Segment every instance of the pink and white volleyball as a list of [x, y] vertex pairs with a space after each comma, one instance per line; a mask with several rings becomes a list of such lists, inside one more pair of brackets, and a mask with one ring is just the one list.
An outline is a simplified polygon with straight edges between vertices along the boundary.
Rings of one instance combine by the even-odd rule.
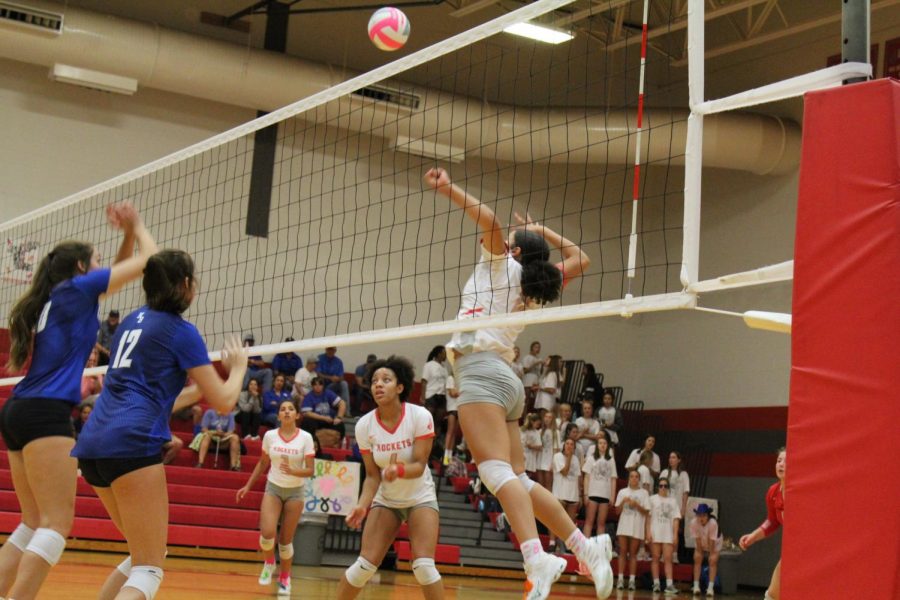
[[380, 49], [386, 51], [393, 51], [402, 47], [408, 39], [410, 34], [410, 22], [406, 15], [398, 9], [393, 7], [385, 7], [376, 11], [369, 20], [368, 31], [371, 41]]

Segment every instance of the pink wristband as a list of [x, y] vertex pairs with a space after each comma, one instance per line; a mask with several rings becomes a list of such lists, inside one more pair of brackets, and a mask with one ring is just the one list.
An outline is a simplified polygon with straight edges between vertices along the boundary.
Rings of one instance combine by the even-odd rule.
[[405, 472], [405, 468], [404, 464], [400, 463], [399, 463], [397, 464], [396, 465], [396, 471], [398, 478], [404, 478]]

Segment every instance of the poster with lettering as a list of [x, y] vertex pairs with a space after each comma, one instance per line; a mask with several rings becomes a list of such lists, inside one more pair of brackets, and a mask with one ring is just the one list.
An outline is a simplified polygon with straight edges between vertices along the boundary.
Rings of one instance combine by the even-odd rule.
[[4, 281], [15, 283], [30, 283], [35, 269], [39, 260], [38, 252], [39, 244], [33, 240], [19, 239], [14, 240], [7, 238], [0, 263], [0, 275]]
[[304, 495], [305, 504], [304, 511], [326, 515], [347, 515], [354, 506], [358, 500], [360, 487], [360, 463], [315, 459], [314, 476], [306, 480]]

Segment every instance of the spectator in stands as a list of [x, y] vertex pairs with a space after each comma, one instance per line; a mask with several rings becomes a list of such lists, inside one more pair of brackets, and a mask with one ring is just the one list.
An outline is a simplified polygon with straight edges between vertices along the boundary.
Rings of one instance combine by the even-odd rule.
[[525, 373], [523, 365], [521, 359], [521, 352], [519, 346], [514, 346], [514, 357], [513, 361], [510, 365], [513, 371], [520, 380], [524, 380]]
[[79, 436], [85, 423], [86, 423], [94, 407], [94, 401], [83, 401], [79, 406], [78, 412], [78, 416], [73, 423], [76, 439]]
[[200, 433], [203, 414], [203, 410], [197, 403], [172, 412], [172, 417], [179, 420], [192, 422], [192, 431], [195, 436]]
[[[581, 462], [575, 449], [575, 441], [568, 438], [563, 444], [561, 451], [555, 454], [553, 460], [553, 474], [552, 493], [560, 502], [574, 523], [581, 503], [580, 484]], [[560, 548], [563, 544], [563, 540], [559, 539]]]
[[452, 374], [449, 374], [446, 381], [447, 395], [447, 430], [445, 435], [443, 464], [446, 466], [451, 462], [456, 441], [458, 425], [458, 405], [459, 391], [456, 386], [455, 379]]
[[701, 503], [694, 509], [695, 517], [691, 520], [690, 531], [695, 541], [693, 585], [692, 590], [693, 595], [701, 594], [700, 585], [700, 576], [704, 556], [708, 555], [709, 580], [706, 592], [706, 596], [710, 597], [714, 596], [714, 584], [716, 577], [718, 559], [723, 540], [711, 507], [705, 503]]
[[321, 377], [328, 383], [328, 389], [339, 395], [345, 404], [349, 406], [349, 387], [347, 382], [344, 378], [345, 371], [342, 361], [336, 354], [337, 347], [327, 347], [324, 353], [319, 355], [317, 373]]
[[593, 403], [587, 399], [581, 402], [581, 413], [583, 414], [574, 421], [579, 431], [578, 445], [580, 449], [581, 456], [585, 456], [596, 443], [601, 434], [601, 430], [600, 423], [593, 416]]
[[334, 460], [333, 455], [324, 452], [322, 448], [321, 444], [317, 438], [313, 436], [313, 439], [315, 451], [315, 458], [322, 460]]
[[279, 408], [284, 400], [292, 399], [292, 395], [285, 387], [285, 379], [283, 375], [275, 376], [272, 388], [262, 394], [262, 408], [260, 416], [260, 423], [269, 427], [274, 428], [278, 426], [278, 418]]
[[[776, 474], [778, 481], [770, 487], [766, 495], [767, 517], [760, 527], [752, 532], [741, 537], [739, 543], [740, 547], [746, 551], [749, 547], [762, 539], [775, 533], [783, 524], [784, 502], [784, 490], [786, 471], [786, 453], [785, 448], [781, 448], [778, 453], [776, 464]], [[780, 559], [774, 570], [769, 587], [765, 595], [765, 600], [780, 600]]]
[[[83, 376], [81, 380], [81, 397], [82, 401], [93, 400], [99, 395], [102, 390], [104, 378], [103, 374]], [[86, 368], [92, 368], [98, 366], [98, 352], [96, 347], [91, 353], [86, 364]]]
[[632, 451], [625, 464], [626, 469], [636, 468], [640, 463], [640, 456], [643, 451], [651, 452], [652, 456], [652, 462], [649, 468], [654, 478], [660, 473], [660, 460], [658, 455], [652, 451], [655, 445], [656, 437], [652, 434], [647, 434], [643, 447]]
[[[259, 381], [255, 379], [251, 379], [246, 390], [241, 391], [237, 404], [237, 411], [235, 418], [240, 428], [243, 439], [248, 439], [259, 440], [259, 430], [263, 401]], [[276, 377], [283, 377], [282, 374]]]
[[673, 572], [673, 551], [678, 537], [679, 523], [682, 514], [679, 507], [680, 502], [669, 495], [669, 480], [660, 478], [658, 494], [650, 496], [650, 513], [647, 526], [646, 542], [651, 548], [651, 571], [653, 583], [652, 592], [657, 594], [663, 590], [662, 583], [659, 578], [659, 562], [662, 555], [666, 580], [665, 595], [678, 595], [678, 590], [674, 587]]
[[597, 535], [605, 533], [610, 502], [616, 498], [617, 470], [614, 458], [608, 440], [601, 436], [590, 453], [586, 456], [582, 470], [584, 474], [583, 488], [583, 499], [585, 507], [585, 520], [583, 528], [583, 532], [586, 537], [593, 537], [595, 524]]
[[561, 358], [559, 355], [551, 355], [544, 362], [536, 393], [534, 404], [535, 411], [540, 413], [543, 411], [552, 411], [555, 409], [559, 395], [561, 378], [560, 374]]
[[526, 410], [530, 410], [534, 404], [540, 381], [544, 365], [544, 359], [540, 358], [541, 344], [539, 341], [533, 341], [530, 346], [529, 354], [524, 357], [521, 361], [524, 372], [523, 383], [526, 393]]
[[653, 453], [647, 450], [641, 452], [639, 460], [640, 460], [637, 470], [640, 476], [640, 484], [642, 488], [648, 492], [648, 496], [652, 494], [654, 487], [654, 477], [650, 469], [653, 462]]
[[558, 404], [556, 411], [558, 415], [556, 421], [557, 430], [565, 434], [566, 428], [568, 424], [572, 423], [572, 406], [568, 403], [564, 402]]
[[640, 485], [640, 476], [637, 470], [629, 470], [628, 481], [628, 486], [618, 492], [615, 505], [619, 514], [619, 520], [616, 533], [618, 538], [619, 548], [618, 566], [619, 574], [616, 588], [621, 590], [625, 588], [624, 577], [627, 560], [629, 577], [628, 590], [636, 590], [637, 553], [640, 542], [645, 539], [646, 518], [650, 508], [649, 495]]
[[599, 397], [603, 390], [602, 389], [594, 365], [590, 363], [585, 363], [583, 367], [583, 381], [580, 396], [583, 398], [588, 398], [594, 401]]
[[267, 431], [263, 439], [261, 455], [246, 484], [236, 492], [236, 500], [239, 504], [251, 489], [260, 475], [267, 471], [266, 487], [260, 508], [260, 533], [259, 544], [264, 556], [264, 564], [258, 581], [260, 585], [269, 585], [275, 568], [274, 548], [277, 534], [279, 535], [278, 546], [281, 567], [278, 583], [278, 597], [291, 595], [291, 572], [294, 534], [304, 507], [305, 478], [314, 476], [315, 443], [310, 433], [298, 429], [297, 422], [299, 415], [292, 399], [284, 399], [278, 409], [279, 428]]
[[356, 384], [351, 392], [351, 411], [353, 414], [362, 415], [367, 413], [375, 407], [374, 401], [371, 395], [370, 384], [370, 377], [369, 368], [377, 359], [376, 354], [368, 354], [366, 362], [357, 366], [354, 373]]
[[[663, 470], [659, 476], [659, 481], [667, 480], [669, 484], [669, 496], [676, 501], [679, 507], [681, 515], [686, 515], [687, 507], [687, 501], [690, 494], [690, 479], [688, 473], [682, 469], [682, 454], [676, 450], [669, 453], [668, 462], [668, 468]], [[681, 530], [674, 542], [675, 561], [678, 562], [678, 551], [679, 547], [682, 543], [684, 519], [678, 521]]]
[[[246, 389], [251, 378], [256, 379], [261, 382], [263, 391], [267, 391], [272, 388], [274, 375], [272, 369], [268, 367], [260, 355], [251, 355], [248, 360], [248, 367], [242, 389]], [[243, 342], [245, 347], [252, 347], [255, 343], [255, 339], [252, 333], [249, 333], [244, 336]]]
[[297, 405], [301, 405], [304, 398], [311, 390], [311, 382], [313, 378], [318, 376], [316, 371], [318, 364], [318, 359], [314, 354], [307, 358], [305, 366], [297, 371], [294, 378], [294, 383], [292, 391], [292, 398]]
[[447, 358], [445, 346], [439, 345], [432, 348], [428, 355], [427, 360], [422, 372], [421, 387], [424, 399], [424, 405], [432, 415], [433, 419], [438, 430], [442, 427], [446, 412], [446, 381], [448, 373], [445, 363]]
[[565, 441], [570, 440], [576, 445], [576, 452], [581, 462], [583, 462], [584, 456], [581, 447], [577, 443], [580, 438], [580, 431], [575, 423], [568, 423], [563, 431], [564, 435], [561, 442], [561, 446]]
[[434, 562], [439, 526], [439, 510], [435, 488], [428, 462], [436, 430], [431, 415], [425, 408], [406, 402], [414, 384], [414, 369], [406, 358], [392, 356], [387, 359], [378, 361], [372, 367], [372, 393], [378, 407], [360, 419], [356, 426], [356, 436], [364, 461], [366, 476], [358, 502], [346, 518], [347, 525], [354, 528], [364, 527], [359, 557], [343, 574], [336, 593], [339, 600], [353, 600], [377, 570], [403, 522], [407, 522], [413, 557], [412, 569], [426, 599], [435, 600], [444, 597], [442, 580]]
[[118, 310], [111, 310], [108, 315], [107, 319], [101, 323], [94, 349], [98, 352], [98, 357], [97, 364], [101, 366], [109, 365], [110, 359], [110, 350], [112, 339], [118, 327], [120, 318], [120, 314]]
[[201, 426], [201, 437], [198, 450], [198, 461], [195, 466], [202, 469], [211, 443], [216, 443], [217, 450], [223, 446], [228, 447], [230, 462], [230, 470], [235, 471], [241, 471], [239, 438], [235, 432], [235, 419], [230, 409], [225, 410], [210, 408], [204, 414]]
[[597, 418], [600, 422], [601, 426], [606, 432], [608, 438], [613, 446], [617, 446], [619, 442], [618, 434], [624, 427], [624, 421], [621, 412], [613, 406], [614, 399], [613, 394], [608, 391], [603, 392], [602, 405], [597, 412]]
[[526, 417], [522, 427], [523, 437], [523, 446], [525, 453], [525, 470], [527, 475], [532, 479], [537, 481], [536, 473], [538, 468], [540, 458], [543, 448], [541, 437], [541, 427], [542, 419], [535, 413], [530, 413]]
[[560, 450], [560, 440], [559, 431], [556, 426], [556, 420], [551, 412], [545, 412], [542, 417], [541, 440], [542, 448], [538, 463], [537, 480], [541, 485], [552, 492], [553, 472], [552, 468], [553, 460], [553, 456]]
[[300, 410], [302, 417], [301, 428], [318, 437], [322, 435], [331, 435], [320, 433], [326, 431], [336, 432], [337, 440], [330, 439], [328, 443], [320, 437], [320, 441], [324, 447], [336, 447], [345, 434], [345, 427], [343, 420], [346, 410], [346, 403], [331, 390], [325, 388], [325, 380], [319, 376], [312, 380], [312, 391], [306, 395]]
[[[285, 376], [286, 387], [289, 389], [293, 387], [295, 373], [302, 368], [303, 364], [301, 359], [294, 351], [276, 354], [272, 361], [272, 369], [275, 375], [281, 374]], [[284, 342], [291, 342], [295, 341], [293, 337], [286, 337]]]

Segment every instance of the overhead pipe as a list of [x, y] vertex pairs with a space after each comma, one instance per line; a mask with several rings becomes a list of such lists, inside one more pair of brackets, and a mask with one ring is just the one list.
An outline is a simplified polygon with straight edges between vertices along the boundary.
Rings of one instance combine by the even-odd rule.
[[[0, 57], [49, 67], [60, 63], [136, 79], [141, 86], [254, 109], [270, 111], [344, 81], [326, 66], [291, 57], [168, 29], [161, 26], [41, 1], [34, 6], [66, 15], [60, 35], [48, 35], [13, 26], [4, 26], [0, 41]], [[485, 103], [479, 100], [426, 89], [405, 90], [424, 98], [421, 107], [410, 111], [361, 98], [351, 100], [359, 104], [343, 127], [388, 138], [421, 140], [430, 145], [448, 146], [501, 161], [548, 161], [556, 163], [627, 164], [634, 151], [634, 114], [628, 111], [606, 111], [601, 108], [523, 108]], [[795, 170], [799, 163], [800, 133], [798, 124], [775, 117], [754, 114], [726, 113], [705, 118], [704, 166], [748, 171], [758, 174], [780, 174]], [[684, 109], [648, 109], [646, 117], [651, 134], [644, 136], [642, 154], [648, 162], [671, 160], [673, 164], [683, 164], [687, 113]]]

